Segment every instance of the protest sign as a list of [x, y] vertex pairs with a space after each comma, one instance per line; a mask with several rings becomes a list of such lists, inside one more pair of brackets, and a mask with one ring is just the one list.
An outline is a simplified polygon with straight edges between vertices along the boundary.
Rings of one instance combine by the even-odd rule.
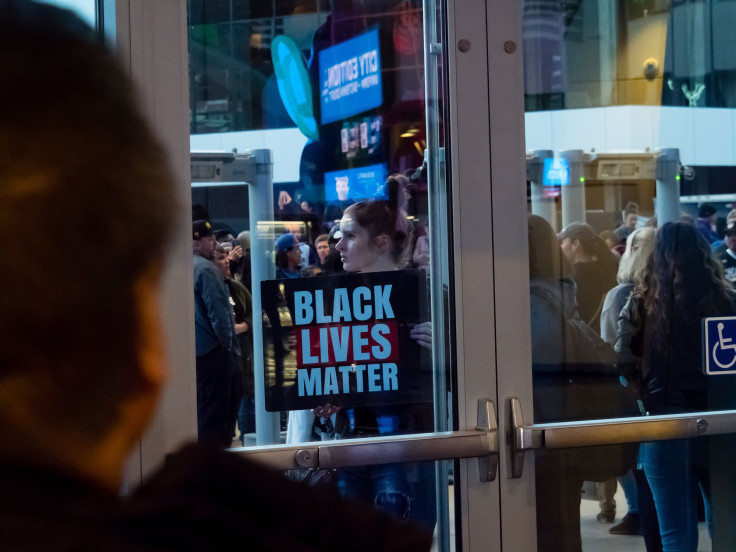
[[266, 410], [273, 411], [313, 408], [328, 403], [344, 406], [360, 406], [432, 401], [431, 351], [420, 347], [409, 335], [412, 326], [428, 320], [425, 272], [415, 270], [375, 273], [335, 275], [261, 282], [264, 334]]

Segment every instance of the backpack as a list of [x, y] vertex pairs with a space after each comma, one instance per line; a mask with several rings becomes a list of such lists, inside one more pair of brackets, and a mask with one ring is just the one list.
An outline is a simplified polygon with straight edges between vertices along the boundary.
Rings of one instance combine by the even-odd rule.
[[[577, 311], [569, 314], [560, 300], [549, 290], [534, 286], [530, 293], [546, 302], [561, 320], [565, 351], [564, 360], [558, 372], [534, 375], [534, 394], [553, 404], [547, 404], [545, 409], [555, 422], [626, 417], [640, 415], [636, 396], [621, 384], [616, 363], [617, 356], [611, 345], [607, 343], [581, 319]], [[628, 444], [587, 447], [567, 451], [570, 464], [584, 480], [602, 481], [625, 474], [635, 463], [638, 442]]]

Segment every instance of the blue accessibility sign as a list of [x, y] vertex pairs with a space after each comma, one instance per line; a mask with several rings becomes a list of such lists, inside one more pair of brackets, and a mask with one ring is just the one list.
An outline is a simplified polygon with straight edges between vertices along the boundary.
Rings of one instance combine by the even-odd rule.
[[703, 347], [704, 351], [704, 367], [707, 375], [736, 374], [736, 317], [714, 317], [704, 319]]

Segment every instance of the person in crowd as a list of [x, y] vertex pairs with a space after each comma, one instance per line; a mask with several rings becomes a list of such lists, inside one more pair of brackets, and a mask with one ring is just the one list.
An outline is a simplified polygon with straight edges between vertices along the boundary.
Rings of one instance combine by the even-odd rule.
[[[409, 262], [412, 227], [407, 220], [405, 211], [407, 178], [400, 174], [389, 176], [386, 185], [388, 199], [360, 202], [346, 208], [340, 223], [341, 238], [336, 245], [345, 271], [349, 273], [363, 273], [393, 271], [405, 268]], [[434, 524], [434, 515], [428, 503], [433, 496], [431, 470], [421, 463], [345, 469], [337, 482], [341, 492], [347, 496], [355, 496], [374, 503], [380, 508], [395, 515], [400, 519], [412, 519]], [[341, 412], [349, 422], [341, 425], [346, 429], [342, 437], [383, 433], [414, 432], [427, 431], [431, 426], [432, 415], [425, 407], [426, 405], [404, 405], [379, 408], [366, 407], [350, 409]], [[431, 323], [426, 322], [414, 326], [410, 331], [410, 337], [425, 348], [431, 348]], [[418, 473], [413, 484], [410, 480], [411, 473]]]
[[230, 263], [231, 276], [237, 281], [242, 283], [250, 293], [251, 289], [251, 270], [250, 247], [250, 231], [241, 231], [233, 242], [233, 246], [228, 255], [228, 259]]
[[[580, 222], [576, 222], [567, 226], [559, 235], [562, 252], [573, 268], [573, 277], [577, 285], [576, 297], [580, 316], [595, 332], [600, 333], [600, 315], [607, 292], [616, 285], [617, 261], [605, 243], [598, 236], [590, 225]], [[615, 520], [616, 504], [614, 497], [616, 490], [616, 479], [596, 483], [600, 500], [600, 512], [596, 515], [600, 522], [611, 523]]]
[[234, 239], [232, 230], [226, 226], [221, 226], [219, 229], [215, 230], [214, 234], [216, 242], [219, 243], [230, 242]]
[[618, 318], [620, 313], [636, 285], [644, 281], [646, 274], [647, 262], [653, 248], [655, 230], [651, 228], [640, 228], [630, 234], [626, 241], [626, 249], [619, 265], [617, 276], [618, 285], [611, 289], [606, 295], [602, 309], [600, 326], [602, 339], [615, 345]]
[[338, 274], [344, 272], [340, 254], [335, 247], [342, 236], [340, 229], [339, 224], [335, 224], [330, 230], [328, 237], [329, 252], [321, 266], [324, 273], [331, 274]]
[[[0, 95], [13, 109], [0, 112], [0, 213], [3, 254], [0, 277], [11, 293], [0, 294], [0, 489], [0, 549], [64, 551], [233, 550], [243, 546], [244, 537], [252, 549], [273, 552], [286, 550], [373, 551], [429, 550], [432, 535], [417, 532], [367, 508], [293, 484], [256, 464], [212, 447], [194, 444], [168, 455], [166, 465], [147, 477], [145, 484], [121, 499], [124, 469], [148, 428], [167, 376], [161, 305], [162, 273], [175, 233], [178, 205], [175, 179], [167, 167], [165, 152], [143, 119], [128, 78], [96, 33], [68, 11], [27, 0], [0, 0]], [[30, 226], [56, 235], [73, 237], [76, 254], [51, 239], [36, 246], [41, 262], [28, 257], [27, 244], [17, 238], [17, 229]], [[53, 419], [54, 439], [38, 430]], [[323, 529], [323, 512], [330, 511], [330, 529]], [[54, 278], [48, 278], [48, 262], [54, 265]]]
[[726, 230], [731, 223], [736, 223], [736, 209], [732, 209], [727, 215], [724, 226], [721, 233], [719, 233], [719, 239], [711, 243], [711, 249], [714, 256], [719, 257], [728, 249], [726, 242]]
[[315, 243], [315, 247], [319, 258], [319, 262], [320, 266], [323, 266], [330, 252], [329, 239], [329, 234], [321, 234], [316, 238]]
[[[528, 215], [528, 245], [529, 249], [532, 343], [532, 367], [534, 382], [534, 423], [554, 422], [564, 418], [561, 396], [564, 392], [560, 377], [565, 358], [564, 317], [545, 297], [549, 294], [570, 317], [576, 312], [575, 284], [572, 278], [572, 269], [561, 251], [554, 230], [546, 220], [536, 215]], [[581, 552], [580, 509], [582, 478], [573, 467], [569, 451], [544, 451], [536, 453], [535, 470], [537, 525], [537, 542], [546, 549], [562, 552]]]
[[227, 286], [235, 320], [234, 328], [240, 349], [239, 365], [240, 369], [234, 380], [231, 388], [232, 406], [233, 412], [237, 412], [237, 419], [241, 443], [245, 445], [245, 434], [255, 432], [254, 376], [253, 372], [252, 316], [252, 305], [251, 294], [244, 285], [231, 278], [230, 265], [228, 258], [228, 248], [232, 244], [217, 244], [215, 251], [215, 257], [214, 261]]
[[609, 230], [604, 230], [598, 235], [606, 244], [609, 248], [611, 252], [616, 258], [616, 259], [620, 259], [622, 255], [625, 250], [625, 245], [621, 244], [616, 236], [613, 231]]
[[[708, 243], [700, 231], [692, 225], [681, 222], [668, 222], [657, 231], [653, 252], [648, 263], [646, 280], [637, 286], [621, 313], [617, 334], [616, 349], [623, 361], [630, 357], [632, 366], [640, 366], [642, 398], [645, 411], [652, 415], [702, 411], [709, 409], [709, 381], [702, 368], [701, 325], [704, 317], [733, 315], [735, 311], [733, 290], [724, 278], [721, 264], [712, 257]], [[698, 538], [697, 493], [700, 486], [706, 506], [705, 512], [710, 530], [710, 492], [708, 466], [708, 440], [685, 439], [643, 443], [640, 448], [640, 459], [654, 499], [664, 552], [696, 550]]]
[[633, 202], [628, 202], [622, 213], [622, 224], [614, 230], [614, 234], [618, 240], [618, 244], [622, 244], [625, 243], [629, 235], [636, 229], [639, 215], [639, 207], [637, 203]]
[[301, 266], [304, 267], [312, 265], [317, 265], [319, 262], [319, 258], [314, 248], [307, 242], [308, 238], [304, 222], [288, 221], [284, 223], [286, 231], [294, 235], [297, 241], [301, 257]]
[[235, 417], [232, 406], [233, 382], [237, 382], [240, 350], [236, 335], [235, 324], [229, 294], [223, 278], [214, 264], [216, 243], [211, 224], [206, 221], [193, 221], [193, 258], [196, 350], [197, 408], [198, 432], [200, 441], [209, 442], [226, 449], [231, 446], [235, 425]]
[[412, 255], [412, 266], [419, 269], [425, 270], [429, 270], [430, 266], [430, 254], [429, 239], [426, 226], [423, 224], [415, 227], [415, 234], [414, 245]]
[[598, 236], [590, 225], [580, 222], [574, 222], [569, 225], [559, 234], [560, 246], [566, 258], [573, 268], [573, 277], [577, 285], [577, 300], [579, 313], [582, 319], [596, 331], [600, 334], [600, 315], [606, 293], [612, 288], [616, 286], [617, 261], [603, 241]]
[[724, 241], [726, 248], [718, 257], [722, 265], [726, 279], [732, 283], [736, 283], [736, 222], [730, 222], [725, 229], [725, 237]]
[[299, 278], [302, 259], [297, 238], [291, 233], [285, 233], [278, 238], [275, 243], [276, 257], [275, 256], [276, 270], [276, 279]]
[[[601, 316], [601, 337], [611, 345], [615, 345], [619, 315], [636, 286], [644, 283], [647, 273], [647, 263], [653, 249], [655, 230], [651, 228], [640, 228], [633, 231], [627, 239], [626, 249], [619, 264], [617, 277], [619, 284], [606, 295]], [[618, 482], [624, 491], [628, 508], [627, 513], [619, 523], [609, 529], [609, 533], [625, 535], [639, 534], [643, 532], [648, 551], [661, 550], [658, 527], [651, 497], [651, 493], [641, 470], [633, 469], [626, 475], [618, 478]], [[626, 384], [638, 393], [638, 383], [635, 378]]]
[[[409, 260], [412, 228], [404, 214], [406, 177], [392, 174], [387, 180], [388, 200], [375, 200], [356, 203], [346, 209], [340, 223], [340, 237], [336, 247], [341, 257], [344, 269], [347, 273], [365, 273], [395, 271], [406, 267]], [[287, 442], [295, 443], [312, 440], [339, 439], [385, 434], [412, 433], [432, 430], [431, 402], [424, 403], [367, 407], [342, 408], [338, 405], [326, 404], [307, 411], [290, 412]], [[433, 467], [425, 464], [407, 463], [342, 469], [338, 476], [338, 488], [344, 496], [359, 498], [402, 520], [413, 520], [431, 527], [434, 523]], [[416, 324], [410, 331], [410, 337], [422, 347], [431, 349], [431, 323]]]
[[711, 203], [702, 203], [698, 208], [698, 217], [695, 223], [696, 228], [707, 241], [710, 244], [719, 239], [716, 232], [717, 210]]

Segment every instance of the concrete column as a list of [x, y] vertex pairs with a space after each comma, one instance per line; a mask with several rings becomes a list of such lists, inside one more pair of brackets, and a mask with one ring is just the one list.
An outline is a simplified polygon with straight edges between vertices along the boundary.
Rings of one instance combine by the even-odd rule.
[[679, 149], [675, 148], [659, 148], [655, 150], [659, 155], [656, 161], [656, 187], [655, 214], [660, 227], [663, 223], [677, 220], [680, 215], [680, 178], [679, 173], [680, 169], [679, 154]]
[[558, 153], [561, 158], [567, 159], [569, 165], [570, 177], [570, 181], [569, 185], [561, 187], [562, 219], [562, 227], [564, 228], [573, 222], [585, 222], [586, 217], [585, 200], [585, 191], [584, 170], [585, 155], [582, 150], [563, 150]]
[[270, 413], [265, 410], [265, 392], [264, 371], [265, 363], [263, 347], [262, 310], [260, 283], [265, 280], [275, 279], [275, 267], [269, 256], [273, 246], [273, 234], [271, 226], [262, 226], [260, 232], [257, 224], [261, 221], [270, 222], [274, 220], [273, 192], [273, 163], [270, 149], [259, 149], [249, 151], [254, 157], [252, 161], [254, 166], [249, 177], [249, 212], [250, 228], [253, 325], [253, 350], [256, 424], [256, 445], [278, 444], [280, 439], [279, 413]]

